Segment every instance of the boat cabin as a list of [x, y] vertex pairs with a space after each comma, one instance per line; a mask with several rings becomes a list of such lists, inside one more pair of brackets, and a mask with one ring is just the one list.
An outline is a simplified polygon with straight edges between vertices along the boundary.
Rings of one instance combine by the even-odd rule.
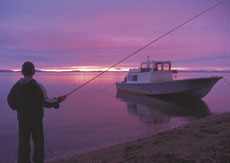
[[155, 83], [160, 82], [171, 81], [172, 79], [171, 62], [169, 61], [145, 61], [141, 63], [139, 68], [135, 69], [130, 69], [126, 78], [124, 82], [129, 83]]

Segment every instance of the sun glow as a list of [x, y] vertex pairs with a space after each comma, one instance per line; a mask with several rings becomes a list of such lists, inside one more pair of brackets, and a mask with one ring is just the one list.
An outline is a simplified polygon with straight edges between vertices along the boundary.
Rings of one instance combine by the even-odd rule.
[[[47, 68], [42, 68], [38, 70], [44, 71], [59, 72], [63, 72], [78, 71], [104, 71], [108, 69], [109, 67], [93, 66], [73, 66], [69, 67], [63, 67]], [[126, 67], [115, 67], [108, 70], [109, 71], [127, 71], [130, 69]]]
[[[108, 69], [110, 67], [100, 66], [72, 66], [68, 67], [36, 67], [36, 70], [48, 72], [81, 72], [100, 71], [104, 71]], [[171, 68], [173, 69], [171, 70], [188, 71], [197, 71], [201, 70], [208, 71], [230, 71], [230, 69], [227, 67], [207, 67], [195, 66], [185, 67], [175, 66]], [[135, 67], [131, 66], [133, 67], [115, 67], [108, 70], [109, 71], [117, 71], [115, 72], [127, 71], [131, 68], [136, 68], [139, 66]], [[9, 69], [16, 72], [21, 71], [21, 69], [15, 68], [13, 68]]]

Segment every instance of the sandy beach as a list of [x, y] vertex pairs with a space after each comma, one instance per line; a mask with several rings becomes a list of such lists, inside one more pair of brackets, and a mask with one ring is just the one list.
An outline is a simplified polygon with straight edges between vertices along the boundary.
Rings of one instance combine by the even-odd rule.
[[137, 163], [146, 162], [200, 162], [230, 162], [230, 113], [223, 113], [225, 114], [212, 115], [203, 119], [200, 119], [190, 124], [176, 128], [166, 132], [161, 133], [148, 137], [120, 144], [102, 149], [64, 159], [51, 162], [53, 163], [73, 163], [77, 162], [82, 163], [99, 163], [104, 162], [108, 163], [129, 162], [139, 162]]

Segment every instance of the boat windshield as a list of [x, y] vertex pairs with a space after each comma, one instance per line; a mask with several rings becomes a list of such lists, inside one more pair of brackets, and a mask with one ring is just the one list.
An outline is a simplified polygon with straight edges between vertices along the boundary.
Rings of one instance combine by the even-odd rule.
[[140, 68], [141, 72], [145, 72], [156, 71], [171, 71], [171, 62], [169, 61], [163, 61], [151, 62], [147, 61], [149, 62], [142, 62]]
[[169, 62], [164, 62], [166, 63], [160, 62], [158, 62], [155, 64], [154, 71], [171, 71], [171, 63]]
[[141, 72], [150, 72], [153, 66], [153, 63], [142, 63], [141, 66]]

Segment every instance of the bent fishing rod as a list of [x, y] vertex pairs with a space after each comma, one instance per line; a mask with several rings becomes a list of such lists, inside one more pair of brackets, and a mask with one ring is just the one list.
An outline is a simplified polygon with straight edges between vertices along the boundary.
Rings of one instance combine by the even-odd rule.
[[182, 23], [176, 26], [167, 32], [158, 37], [142, 47], [138, 49], [132, 53], [116, 63], [111, 66], [97, 75], [86, 82], [79, 86], [78, 87], [67, 94], [64, 96], [68, 96], [70, 95], [81, 88], [89, 83], [103, 74], [112, 68], [116, 66], [129, 58], [146, 48], [156, 42], [164, 37], [180, 28], [185, 25], [197, 18], [203, 15], [213, 9], [220, 5], [226, 1], [228, 0], [224, 0], [204, 10], [198, 14], [194, 16]]

